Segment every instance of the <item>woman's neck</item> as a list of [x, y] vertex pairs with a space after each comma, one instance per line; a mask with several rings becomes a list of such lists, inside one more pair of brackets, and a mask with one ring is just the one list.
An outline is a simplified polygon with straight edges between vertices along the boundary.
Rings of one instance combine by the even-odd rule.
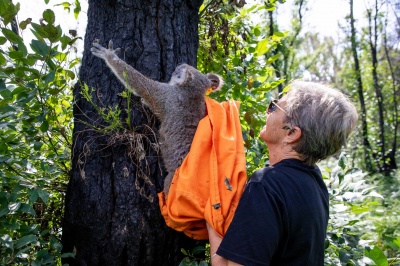
[[269, 149], [269, 162], [271, 166], [285, 159], [295, 159], [302, 160], [301, 155], [293, 149], [291, 145], [286, 144], [282, 144], [274, 147], [268, 147]]

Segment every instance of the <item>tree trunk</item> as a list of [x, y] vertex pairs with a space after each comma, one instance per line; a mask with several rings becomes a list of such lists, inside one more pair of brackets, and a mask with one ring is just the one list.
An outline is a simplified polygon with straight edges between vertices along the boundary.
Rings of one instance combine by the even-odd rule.
[[375, 95], [377, 99], [379, 122], [379, 140], [378, 144], [379, 150], [379, 168], [380, 172], [386, 174], [384, 175], [389, 175], [391, 171], [395, 169], [395, 162], [392, 162], [393, 157], [391, 153], [386, 153], [386, 146], [385, 119], [384, 100], [381, 86], [379, 83], [377, 70], [378, 66], [378, 53], [377, 49], [378, 43], [377, 44], [378, 36], [378, 27], [377, 22], [379, 14], [378, 4], [378, 0], [375, 0], [374, 11], [368, 9], [369, 29], [369, 41], [372, 63], [372, 70], [373, 83], [375, 91]]
[[[393, 93], [393, 104], [392, 102], [393, 110], [393, 119], [392, 117], [393, 125], [393, 138], [391, 142], [391, 147], [387, 155], [390, 161], [389, 169], [397, 169], [396, 158], [396, 151], [398, 151], [397, 144], [397, 140], [398, 136], [397, 134], [399, 127], [400, 123], [398, 107], [397, 92], [398, 88], [398, 84], [392, 62], [392, 59], [390, 55], [389, 46], [387, 38], [387, 31], [386, 33], [388, 23], [387, 22], [387, 16], [385, 21], [383, 46], [390, 73], [392, 83], [391, 85]], [[400, 9], [400, 4], [399, 7]]]
[[[145, 75], [159, 81], [167, 81], [177, 64], [186, 63], [195, 66], [198, 44], [198, 10], [203, 0], [150, 0], [146, 1], [112, 0], [89, 0], [88, 17], [84, 51], [80, 73], [80, 82], [74, 89], [74, 127], [72, 168], [69, 185], [67, 190], [62, 240], [65, 252], [76, 251], [76, 258], [64, 262], [75, 265], [178, 265], [182, 257], [180, 249], [186, 245], [187, 238], [167, 227], [161, 215], [156, 194], [162, 190], [165, 173], [157, 146], [157, 135], [158, 122], [148, 109], [142, 106], [139, 98], [131, 95], [111, 72], [103, 61], [93, 56], [90, 51], [91, 44], [97, 38], [104, 47], [112, 38], [115, 48], [122, 47], [120, 57]], [[89, 101], [82, 96], [84, 84], [93, 90]], [[116, 118], [106, 116], [117, 113], [116, 109], [122, 111]]]
[[354, 62], [354, 68], [356, 75], [356, 80], [357, 90], [359, 98], [361, 111], [361, 115], [362, 133], [363, 144], [365, 151], [365, 156], [364, 158], [367, 170], [370, 172], [375, 172], [373, 166], [373, 162], [371, 159], [371, 155], [372, 151], [370, 143], [368, 137], [368, 133], [367, 118], [366, 107], [364, 97], [363, 85], [362, 83], [361, 72], [357, 50], [358, 47], [356, 39], [356, 34], [354, 22], [353, 5], [353, 0], [350, 0], [350, 15], [351, 37], [351, 45]]

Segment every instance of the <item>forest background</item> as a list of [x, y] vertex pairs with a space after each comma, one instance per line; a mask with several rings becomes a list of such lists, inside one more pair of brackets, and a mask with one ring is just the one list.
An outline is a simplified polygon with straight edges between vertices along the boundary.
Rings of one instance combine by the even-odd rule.
[[[360, 117], [357, 129], [343, 153], [334, 158], [320, 163], [331, 196], [330, 217], [326, 247], [325, 265], [400, 265], [400, 172], [398, 168], [400, 161], [399, 135], [400, 63], [399, 43], [400, 37], [400, 2], [395, 0], [363, 1], [366, 10], [355, 20], [353, 1], [344, 2], [343, 8], [348, 10], [347, 15], [338, 26], [338, 35], [331, 36], [317, 32], [305, 26], [304, 19], [313, 7], [310, 1], [260, 1], [241, 6], [242, 1], [210, 1], [202, 4], [199, 28], [201, 37], [197, 61], [197, 68], [204, 72], [218, 72], [227, 82], [221, 92], [211, 96], [218, 100], [235, 99], [242, 103], [242, 124], [249, 174], [267, 162], [268, 153], [257, 137], [265, 119], [265, 107], [272, 98], [277, 98], [291, 80], [301, 78], [327, 83], [349, 95], [358, 108]], [[33, 20], [19, 14], [20, 7], [30, 4], [0, 0], [0, 140], [0, 265], [61, 265], [61, 258], [73, 257], [74, 253], [63, 253], [61, 242], [66, 187], [70, 176], [73, 123], [73, 99], [72, 90], [77, 81], [80, 63], [79, 31], [73, 29], [68, 32], [57, 24], [61, 8], [79, 21], [84, 15], [79, 1], [65, 2], [43, 0], [51, 5], [41, 13], [41, 19]], [[98, 107], [97, 111], [110, 124], [101, 132], [113, 132], [122, 128], [119, 110]], [[182, 250], [186, 256], [181, 265], [208, 264], [209, 258], [195, 258], [192, 250]], [[280, 9], [284, 6], [289, 11], [284, 22], [278, 18]], [[84, 97], [91, 102], [91, 97], [88, 92]]]

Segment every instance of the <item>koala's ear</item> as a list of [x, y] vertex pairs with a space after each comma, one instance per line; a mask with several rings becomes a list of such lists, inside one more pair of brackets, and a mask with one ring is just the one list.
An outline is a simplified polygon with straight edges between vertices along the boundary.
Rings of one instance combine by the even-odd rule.
[[191, 72], [189, 68], [186, 67], [185, 68], [183, 64], [182, 66], [178, 66], [174, 72], [173, 73], [171, 79], [169, 83], [171, 85], [181, 86], [182, 85], [189, 81], [193, 80], [192, 79], [193, 74]]
[[218, 75], [213, 73], [209, 73], [205, 76], [211, 81], [211, 87], [213, 92], [221, 89], [224, 83], [223, 79]]

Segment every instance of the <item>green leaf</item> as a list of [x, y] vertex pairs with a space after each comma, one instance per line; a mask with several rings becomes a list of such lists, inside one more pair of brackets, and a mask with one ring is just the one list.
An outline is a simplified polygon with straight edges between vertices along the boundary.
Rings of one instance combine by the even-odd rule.
[[21, 206], [18, 211], [21, 213], [23, 213], [30, 214], [34, 216], [36, 215], [35, 211], [31, 205], [24, 203], [22, 203]]
[[67, 70], [66, 69], [65, 73], [69, 78], [74, 79], [75, 79], [75, 73], [73, 71]]
[[400, 238], [395, 238], [397, 239], [393, 240], [392, 244], [393, 242], [396, 246], [397, 244], [398, 249], [400, 249]]
[[3, 56], [4, 55], [0, 53], [0, 66], [2, 66], [6, 64], [7, 62], [6, 58]]
[[22, 52], [23, 57], [26, 57], [28, 53], [27, 49], [23, 41], [19, 41], [21, 42], [18, 42], [18, 49], [21, 53]]
[[75, 254], [73, 253], [62, 253], [61, 256], [61, 258], [74, 258], [75, 256]]
[[261, 32], [260, 27], [255, 27], [253, 30], [255, 36], [260, 36], [261, 34]]
[[35, 203], [39, 197], [38, 189], [30, 189], [28, 193], [29, 195], [29, 200], [33, 203]]
[[39, 41], [44, 42], [44, 39], [42, 38], [46, 38], [48, 37], [46, 32], [43, 27], [43, 26], [40, 25], [32, 22], [31, 25], [33, 29], [31, 30], [32, 32], [36, 37]]
[[14, 5], [11, 3], [8, 7], [6, 12], [3, 17], [3, 19], [4, 25], [8, 25], [14, 18], [16, 16], [20, 9], [20, 4], [18, 3], [15, 5]]
[[9, 213], [9, 209], [7, 208], [2, 208], [4, 209], [0, 210], [0, 217], [1, 217]]
[[277, 54], [273, 56], [268, 58], [267, 63], [268, 64], [270, 64], [278, 59], [279, 59], [280, 55], [281, 54]]
[[60, 27], [55, 27], [54, 25], [50, 24], [43, 26], [43, 28], [46, 33], [48, 39], [53, 43], [58, 41], [62, 32]]
[[42, 190], [38, 189], [38, 194], [39, 196], [43, 201], [45, 204], [48, 200], [50, 195], [49, 192]]
[[69, 45], [72, 40], [70, 37], [64, 35], [64, 37], [63, 35], [60, 39], [62, 50], [65, 50], [68, 45]]
[[49, 128], [49, 124], [46, 120], [44, 121], [43, 121], [40, 127], [40, 129], [42, 132], [46, 132]]
[[274, 34], [273, 35], [278, 37], [282, 37], [280, 38], [285, 37], [286, 34], [281, 32], [274, 32]]
[[354, 214], [359, 214], [364, 213], [369, 211], [369, 208], [365, 206], [361, 206], [353, 205], [352, 204], [351, 209]]
[[50, 54], [50, 47], [46, 44], [40, 41], [36, 40], [33, 39], [30, 46], [31, 46], [32, 50], [37, 53], [43, 56], [46, 56]]
[[3, 154], [8, 150], [8, 147], [6, 143], [2, 142], [0, 144], [0, 153], [4, 153]]
[[395, 249], [393, 250], [399, 251], [400, 249], [400, 238], [396, 238], [391, 236], [384, 235], [383, 238], [385, 240], [386, 244], [390, 246], [390, 248]]
[[198, 265], [196, 261], [192, 260], [188, 257], [185, 257], [181, 262], [179, 265], [180, 266], [194, 266]]
[[18, 60], [23, 58], [24, 57], [22, 52], [18, 50], [19, 51], [13, 51], [9, 52], [9, 55], [11, 59]]
[[186, 250], [182, 248], [181, 247], [181, 251], [184, 255], [188, 256], [188, 254]]
[[28, 89], [22, 86], [20, 86], [18, 87], [14, 89], [13, 89], [12, 93], [13, 95], [17, 95], [22, 92], [26, 92], [27, 90]]
[[40, 150], [43, 145], [43, 143], [41, 142], [34, 142], [34, 146], [33, 144], [34, 150], [39, 151], [40, 151]]
[[75, 0], [74, 16], [76, 20], [77, 19], [78, 19], [79, 14], [81, 10], [81, 6], [79, 1], [77, 0]]
[[6, 43], [7, 40], [8, 39], [2, 36], [0, 36], [0, 45], [2, 45]]
[[283, 93], [287, 93], [290, 89], [290, 85], [289, 85], [285, 87], [284, 87], [282, 91]]
[[50, 247], [55, 250], [59, 252], [61, 252], [62, 248], [62, 244], [58, 241], [58, 239], [51, 235], [50, 236]]
[[18, 249], [22, 247], [32, 243], [35, 242], [36, 242], [37, 238], [35, 235], [28, 235], [24, 236], [17, 240], [16, 245], [16, 246]]
[[44, 78], [45, 83], [47, 84], [54, 81], [55, 77], [55, 71], [52, 71], [48, 73]]
[[346, 167], [346, 159], [347, 159], [344, 153], [341, 153], [339, 157], [338, 164], [341, 168], [343, 171]]
[[269, 41], [268, 39], [264, 39], [259, 42], [258, 43], [255, 49], [255, 53], [259, 56], [260, 56], [268, 52], [269, 50], [268, 43], [269, 45]]
[[51, 70], [55, 70], [57, 67], [53, 61], [48, 57], [45, 59], [45, 61]]
[[193, 247], [192, 254], [197, 255], [195, 254], [199, 254], [205, 251], [205, 247], [203, 246], [196, 246], [194, 249]]
[[12, 3], [10, 1], [4, 0], [0, 0], [0, 16], [4, 16], [7, 12], [7, 10], [8, 6]]
[[375, 247], [371, 250], [367, 250], [366, 248], [365, 253], [366, 257], [370, 258], [377, 266], [388, 266], [388, 261], [386, 257], [382, 251], [376, 246], [373, 246]]
[[19, 229], [18, 231], [21, 235], [25, 235], [32, 234], [36, 235], [40, 229], [40, 225], [38, 224], [30, 224], [28, 225], [22, 224]]
[[2, 32], [7, 39], [12, 43], [14, 44], [18, 44], [18, 43], [23, 41], [21, 37], [14, 33], [13, 31], [6, 28], [2, 28]]
[[60, 53], [62, 52], [56, 54], [54, 58], [55, 58], [60, 61], [63, 62], [65, 62], [67, 59], [67, 53]]
[[62, 100], [61, 103], [63, 106], [67, 107], [67, 108], [71, 106], [71, 105], [68, 101], [64, 100]]
[[63, 6], [64, 8], [64, 10], [68, 10], [69, 12], [71, 4], [68, 2], [63, 2], [59, 4], [54, 5], [57, 6]]
[[54, 24], [55, 20], [55, 16], [54, 12], [50, 9], [46, 9], [43, 13], [43, 15], [42, 15], [44, 19], [45, 21], [46, 19], [46, 22], [50, 24]]
[[[38, 266], [45, 265], [55, 265], [54, 256], [51, 254], [50, 254], [48, 250], [47, 250], [41, 249], [43, 250], [39, 250], [36, 255], [37, 259], [34, 261], [36, 262]], [[36, 266], [34, 265], [33, 265], [31, 266]]]

